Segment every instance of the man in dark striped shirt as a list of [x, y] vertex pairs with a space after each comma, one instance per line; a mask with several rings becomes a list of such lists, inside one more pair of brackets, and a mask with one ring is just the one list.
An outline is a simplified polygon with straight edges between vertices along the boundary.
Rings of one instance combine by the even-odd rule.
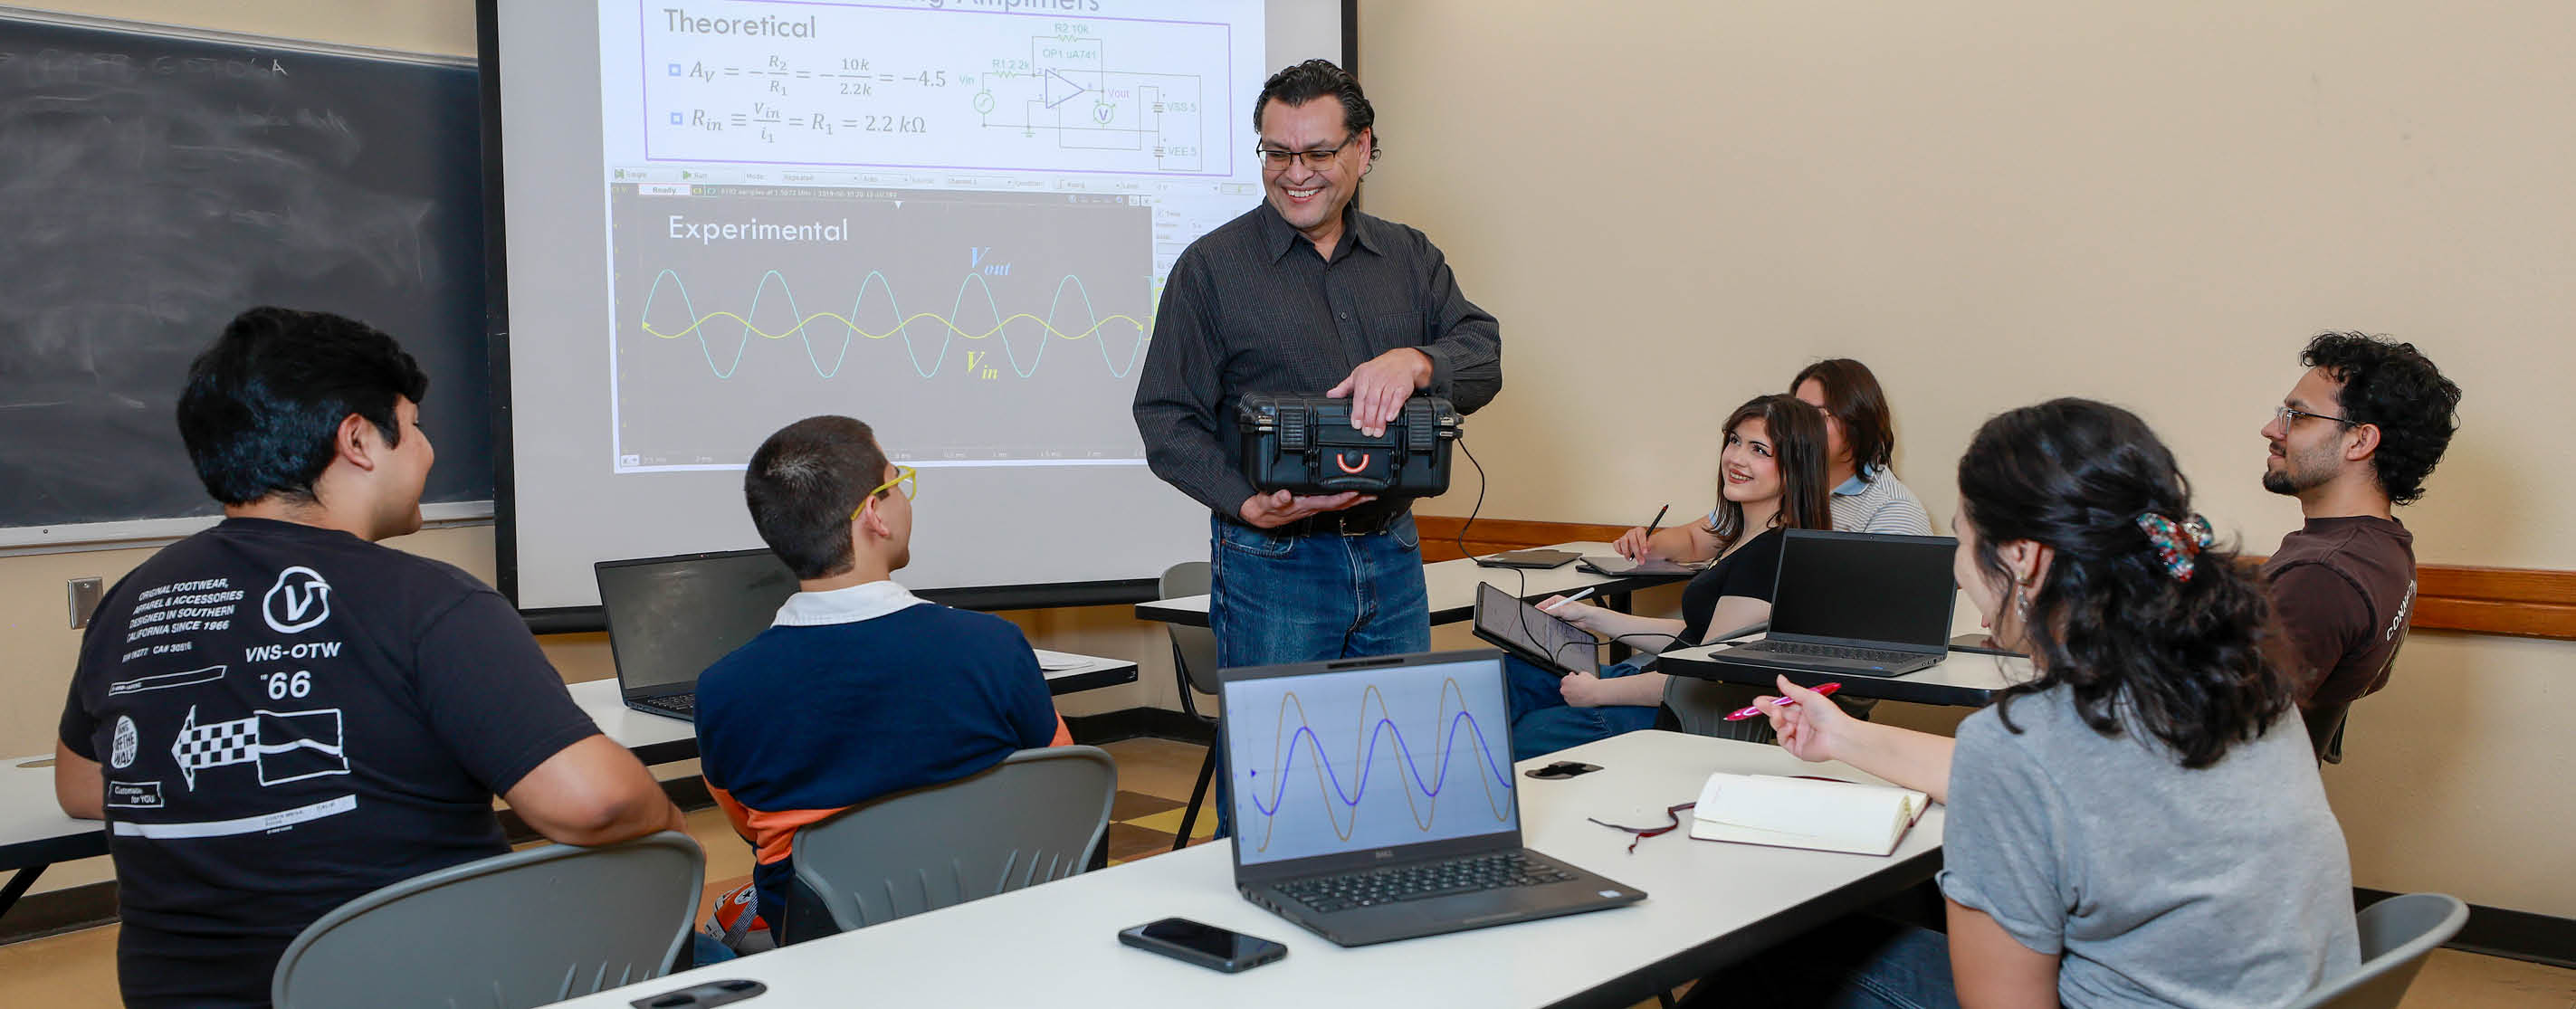
[[1428, 650], [1429, 628], [1418, 542], [1407, 499], [1262, 493], [1241, 473], [1232, 413], [1245, 393], [1325, 394], [1352, 399], [1354, 427], [1380, 434], [1413, 394], [1442, 396], [1466, 413], [1489, 403], [1502, 385], [1497, 321], [1464, 297], [1441, 253], [1417, 230], [1363, 214], [1348, 205], [1378, 152], [1373, 110], [1352, 75], [1326, 61], [1312, 60], [1274, 74], [1255, 103], [1266, 202], [1194, 242], [1175, 262], [1163, 293], [1133, 411], [1155, 474], [1211, 508], [1214, 579], [1211, 618], [1223, 666], [1256, 665]]

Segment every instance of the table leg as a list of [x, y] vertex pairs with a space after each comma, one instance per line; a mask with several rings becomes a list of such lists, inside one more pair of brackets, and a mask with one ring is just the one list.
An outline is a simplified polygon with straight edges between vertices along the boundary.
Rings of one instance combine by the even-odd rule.
[[7, 912], [21, 896], [25, 893], [48, 866], [44, 864], [36, 864], [23, 867], [17, 870], [5, 885], [0, 885], [0, 916], [5, 916]]

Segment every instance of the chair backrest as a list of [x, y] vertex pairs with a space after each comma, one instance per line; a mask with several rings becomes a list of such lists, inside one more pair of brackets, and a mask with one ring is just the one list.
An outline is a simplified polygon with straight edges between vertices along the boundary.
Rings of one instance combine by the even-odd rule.
[[790, 901], [782, 941], [800, 942], [1059, 879], [1083, 872], [1104, 836], [1116, 787], [1116, 766], [1104, 751], [1088, 745], [1016, 751], [998, 765], [958, 780], [901, 792], [860, 805], [796, 831], [791, 854], [798, 889]]
[[2348, 976], [2329, 980], [2294, 1004], [2292, 1009], [2395, 1009], [2431, 951], [2457, 934], [2466, 923], [2469, 908], [2457, 898], [2439, 893], [2414, 893], [2387, 898], [2361, 911], [2357, 921], [2360, 938], [2361, 967]]
[[1764, 692], [1757, 688], [1676, 675], [1667, 677], [1664, 704], [1675, 716], [1680, 731], [1709, 737], [1755, 742], [1772, 742], [1777, 738], [1766, 718], [1755, 718], [1737, 722], [1724, 721], [1724, 716], [1749, 704]]
[[675, 831], [599, 847], [549, 844], [453, 866], [373, 891], [335, 909], [304, 929], [287, 948], [272, 977], [272, 1000], [279, 1009], [389, 1004], [397, 994], [404, 1003], [518, 1009], [546, 1004], [661, 976], [688, 941], [703, 885], [704, 856], [694, 839]]
[[[1189, 692], [1214, 695], [1220, 691], [1216, 640], [1210, 628], [1166, 623], [1173, 644], [1175, 664], [1179, 672], [1185, 706], [1195, 715], [1196, 705]], [[1162, 574], [1158, 588], [1159, 598], [1170, 599], [1210, 593], [1212, 586], [1212, 571], [1208, 561], [1189, 561], [1173, 565]]]

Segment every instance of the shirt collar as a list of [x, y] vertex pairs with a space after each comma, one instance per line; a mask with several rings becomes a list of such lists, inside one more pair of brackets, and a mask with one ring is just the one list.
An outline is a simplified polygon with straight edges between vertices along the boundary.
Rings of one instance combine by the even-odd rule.
[[1854, 496], [1864, 493], [1870, 485], [1886, 471], [1886, 467], [1866, 467], [1857, 469], [1854, 475], [1833, 489], [1832, 496]]
[[778, 610], [772, 626], [816, 626], [854, 623], [878, 618], [926, 602], [891, 580], [881, 580], [835, 590], [795, 593]]
[[[1267, 201], [1266, 194], [1260, 205], [1264, 247], [1275, 263], [1295, 248], [1297, 243], [1305, 241], [1304, 236], [1287, 222], [1274, 206]], [[1378, 221], [1346, 205], [1343, 212], [1345, 233], [1350, 249], [1367, 251], [1373, 254], [1383, 254], [1383, 242], [1375, 230]]]

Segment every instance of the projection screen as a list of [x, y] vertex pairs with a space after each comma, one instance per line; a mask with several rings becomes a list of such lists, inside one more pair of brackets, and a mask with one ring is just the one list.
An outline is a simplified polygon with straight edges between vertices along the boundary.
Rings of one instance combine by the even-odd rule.
[[760, 547], [741, 496], [741, 468], [764, 436], [801, 416], [842, 413], [870, 423], [893, 460], [921, 470], [908, 587], [980, 590], [990, 606], [1062, 601], [1206, 554], [1206, 511], [1150, 474], [1129, 411], [1163, 276], [1188, 242], [1260, 201], [1251, 103], [1267, 74], [1304, 58], [1348, 59], [1340, 0], [922, 0], [870, 3], [761, 0], [505, 3], [483, 3], [489, 170], [496, 176], [494, 394], [505, 413], [498, 511], [501, 586], [530, 614], [592, 615], [594, 561]]

